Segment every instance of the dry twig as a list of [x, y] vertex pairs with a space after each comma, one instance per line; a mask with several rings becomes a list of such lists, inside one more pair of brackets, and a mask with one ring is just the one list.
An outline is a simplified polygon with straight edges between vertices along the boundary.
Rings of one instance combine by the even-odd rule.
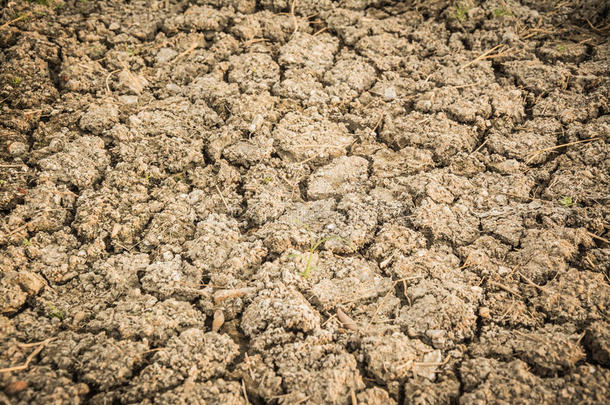
[[21, 365], [0, 369], [0, 373], [25, 370], [29, 367], [29, 365], [34, 358], [36, 356], [42, 351], [47, 344], [56, 338], [50, 338], [41, 342], [29, 344], [24, 344], [20, 346], [25, 347], [31, 347], [38, 346], [26, 359], [25, 363]]
[[172, 62], [174, 63], [180, 60], [192, 52], [198, 47], [199, 43], [199, 41], [197, 40], [195, 40], [188, 49], [179, 54]]
[[118, 70], [111, 71], [107, 76], [105, 80], [106, 89], [108, 94], [112, 93], [111, 92], [109, 85], [109, 81], [111, 76], [116, 73], [122, 70], [120, 69], [116, 69]]
[[534, 153], [526, 162], [526, 164], [528, 164], [536, 157], [545, 152], [547, 152], [555, 150], [564, 147], [593, 141], [599, 139], [598, 137], [594, 137], [588, 139], [571, 142], [547, 148], [541, 149], [535, 152]]
[[229, 206], [228, 205], [218, 185], [216, 184], [215, 186], [219, 195], [220, 196], [223, 203], [224, 204], [227, 211], [228, 212], [230, 212]]
[[249, 402], [246, 388], [245, 383], [242, 378], [241, 382], [243, 393], [246, 404], [250, 404], [250, 402]]
[[597, 235], [591, 232], [587, 231], [586, 233], [591, 237], [595, 239], [599, 240], [606, 243], [606, 244], [610, 244], [610, 240], [607, 239], [603, 237]]
[[30, 17], [32, 13], [30, 12], [28, 12], [7, 22], [0, 26], [0, 30], [5, 29], [10, 26], [10, 24], [14, 23], [26, 18]]
[[[510, 55], [515, 49], [504, 44], [499, 44], [494, 47], [486, 51], [485, 52], [469, 62], [461, 66], [458, 70], [462, 70], [467, 67], [478, 61], [506, 56]], [[492, 53], [497, 50], [499, 51], [496, 53]]]
[[291, 14], [294, 24], [294, 30], [290, 37], [291, 39], [295, 36], [298, 31], [298, 21], [294, 12], [296, 3], [297, 0], [293, 0], [291, 7], [290, 16]]

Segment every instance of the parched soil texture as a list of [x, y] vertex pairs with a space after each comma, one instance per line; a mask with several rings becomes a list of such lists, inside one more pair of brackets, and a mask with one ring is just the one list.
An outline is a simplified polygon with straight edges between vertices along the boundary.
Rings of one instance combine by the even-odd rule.
[[514, 404], [607, 404], [610, 400], [610, 33], [609, 4], [603, 0], [390, 1], [386, 0], [0, 0], [0, 404]]

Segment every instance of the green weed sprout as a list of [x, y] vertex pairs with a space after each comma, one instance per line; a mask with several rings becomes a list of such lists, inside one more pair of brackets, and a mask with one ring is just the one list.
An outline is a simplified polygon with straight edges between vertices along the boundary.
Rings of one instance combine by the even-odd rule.
[[574, 204], [574, 202], [571, 196], [563, 196], [559, 201], [562, 206], [569, 208]]
[[494, 16], [497, 18], [508, 16], [512, 15], [512, 12], [509, 10], [499, 7], [500, 8], [495, 8], [493, 11]]
[[48, 304], [48, 311], [47, 315], [51, 318], [56, 318], [62, 321], [65, 319], [65, 313], [57, 308], [54, 304]]
[[[310, 272], [313, 268], [311, 264], [314, 254], [321, 245], [330, 240], [338, 239], [342, 241], [348, 245], [353, 248], [353, 244], [351, 242], [344, 239], [339, 236], [330, 236], [318, 239], [314, 239], [313, 234], [310, 229], [307, 225], [297, 221], [298, 223], [306, 229], [309, 237], [309, 247], [307, 253], [308, 256], [305, 268], [300, 274], [302, 276], [307, 279], [309, 276]], [[288, 257], [300, 256], [299, 255], [293, 254]]]
[[454, 5], [455, 11], [455, 17], [460, 23], [463, 22], [466, 17], [469, 10], [469, 7], [468, 7], [464, 5], [460, 2], [456, 2], [455, 7]]

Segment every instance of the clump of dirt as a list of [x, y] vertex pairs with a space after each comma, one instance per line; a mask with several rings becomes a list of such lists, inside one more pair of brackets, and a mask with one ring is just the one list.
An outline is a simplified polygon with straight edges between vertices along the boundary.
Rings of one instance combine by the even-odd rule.
[[134, 1], [0, 0], [0, 402], [8, 404], [119, 403], [294, 404], [607, 403], [610, 399], [610, 232], [609, 7], [604, 1], [482, 0], [410, 2], [386, 0], [138, 0]]

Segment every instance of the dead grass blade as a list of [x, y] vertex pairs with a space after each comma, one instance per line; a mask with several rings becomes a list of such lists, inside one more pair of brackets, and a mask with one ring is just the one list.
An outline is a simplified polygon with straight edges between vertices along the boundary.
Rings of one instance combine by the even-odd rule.
[[[499, 44], [494, 47], [486, 51], [485, 52], [469, 62], [461, 66], [458, 70], [462, 70], [476, 62], [487, 59], [491, 59], [510, 55], [515, 52], [515, 49], [504, 44]], [[493, 52], [498, 51], [495, 53]]]
[[189, 47], [188, 49], [178, 55], [172, 62], [172, 63], [176, 63], [177, 62], [191, 53], [197, 48], [199, 44], [199, 40], [195, 40]]
[[116, 73], [121, 71], [121, 69], [116, 69], [118, 70], [111, 71], [107, 76], [105, 80], [105, 82], [107, 94], [110, 94], [111, 92], [109, 85], [109, 81], [112, 75]]
[[551, 147], [538, 150], [535, 152], [533, 154], [526, 162], [526, 164], [528, 164], [534, 159], [541, 154], [547, 152], [555, 150], [564, 147], [593, 141], [599, 139], [598, 137], [593, 137], [595, 138], [590, 138], [588, 139], [571, 142]]
[[266, 42], [269, 41], [265, 38], [254, 38], [247, 41], [246, 41], [241, 45], [244, 47], [248, 47], [254, 44], [262, 42]]
[[123, 72], [124, 70], [127, 74], [131, 83], [130, 89], [137, 93], [137, 94], [141, 94], [144, 88], [139, 78], [134, 75], [129, 69], [126, 63], [122, 61], [121, 60], [121, 64], [123, 67]]
[[0, 369], [0, 373], [4, 373], [8, 372], [19, 371], [27, 369], [32, 360], [42, 351], [47, 344], [56, 338], [50, 338], [41, 342], [30, 344], [23, 345], [22, 347], [31, 347], [38, 346], [26, 359], [25, 363], [21, 365]]
[[295, 36], [298, 31], [298, 21], [294, 12], [295, 11], [296, 1], [298, 0], [293, 0], [291, 7], [290, 14], [292, 17], [294, 25], [294, 30], [290, 37], [291, 39]]
[[594, 239], [600, 240], [601, 241], [607, 244], [610, 244], [610, 240], [607, 239], [603, 237], [597, 235], [591, 232], [587, 231], [586, 233], [591, 237]]
[[28, 12], [7, 22], [0, 26], [0, 30], [6, 29], [7, 28], [12, 24], [19, 21], [29, 17], [33, 14], [30, 12]]

